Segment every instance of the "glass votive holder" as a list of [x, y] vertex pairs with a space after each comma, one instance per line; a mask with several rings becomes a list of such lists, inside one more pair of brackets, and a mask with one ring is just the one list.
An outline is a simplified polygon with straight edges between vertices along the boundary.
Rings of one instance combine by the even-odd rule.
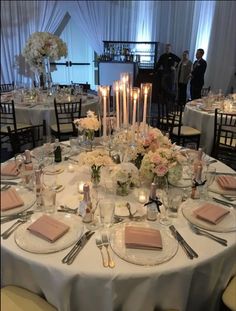
[[83, 189], [84, 185], [86, 182], [82, 180], [80, 180], [77, 184], [77, 189], [80, 194], [83, 194]]
[[145, 204], [144, 203], [148, 202], [148, 196], [149, 198], [148, 190], [146, 189], [139, 189], [138, 194], [138, 199], [139, 203]]

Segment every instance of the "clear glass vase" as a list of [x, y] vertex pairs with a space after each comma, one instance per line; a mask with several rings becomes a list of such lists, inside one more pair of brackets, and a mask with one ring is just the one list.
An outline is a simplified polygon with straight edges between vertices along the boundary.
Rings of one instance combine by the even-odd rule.
[[127, 196], [129, 194], [130, 188], [130, 182], [128, 181], [125, 182], [117, 181], [116, 186], [116, 194], [122, 196]]
[[49, 57], [46, 57], [46, 56], [42, 58], [42, 64], [40, 68], [36, 73], [36, 79], [38, 84], [40, 88], [45, 89], [51, 89], [52, 87], [52, 79], [51, 70], [50, 61]]
[[101, 175], [101, 166], [98, 166], [95, 165], [91, 166], [91, 181], [94, 187], [98, 187], [99, 183], [100, 185]]
[[93, 148], [94, 134], [94, 130], [84, 130], [84, 142], [88, 149], [90, 149], [92, 152]]

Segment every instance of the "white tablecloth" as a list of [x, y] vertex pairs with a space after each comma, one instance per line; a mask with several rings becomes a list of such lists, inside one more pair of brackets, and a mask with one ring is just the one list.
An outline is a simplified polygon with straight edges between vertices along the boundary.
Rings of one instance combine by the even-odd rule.
[[[110, 310], [135, 311], [151, 311], [155, 310], [173, 308], [183, 311], [198, 311], [202, 310], [215, 311], [219, 310], [221, 295], [229, 280], [236, 272], [236, 237], [235, 232], [217, 234], [221, 237], [227, 239], [229, 245], [225, 247], [208, 238], [194, 234], [190, 229], [186, 220], [180, 213], [178, 218], [173, 220], [173, 224], [199, 255], [198, 259], [189, 260], [180, 246], [177, 253], [170, 261], [152, 267], [135, 265], [122, 260], [112, 252], [116, 265], [114, 269], [102, 268], [100, 253], [94, 242], [98, 232], [93, 235], [91, 239], [75, 260], [73, 264], [69, 266], [61, 263], [61, 259], [67, 254], [68, 249], [52, 254], [37, 254], [29, 253], [21, 249], [15, 244], [13, 235], [7, 240], [1, 240], [2, 278], [2, 286], [10, 284], [21, 286], [39, 294], [44, 295], [49, 302], [57, 307], [59, 311], [73, 311], [77, 310], [86, 311], [106, 311]], [[71, 173], [66, 170], [58, 176], [58, 182], [63, 181], [66, 186], [64, 190], [57, 194], [57, 204], [66, 203], [71, 207], [78, 202], [78, 195], [76, 183], [81, 176], [77, 173]], [[231, 171], [231, 169], [220, 163], [215, 164], [218, 171]], [[2, 224], [2, 232], [9, 227], [11, 223]]]
[[209, 112], [204, 111], [200, 110], [198, 105], [193, 105], [194, 101], [186, 104], [184, 112], [183, 121], [183, 125], [189, 126], [197, 129], [201, 132], [200, 147], [202, 147], [204, 152], [210, 155], [212, 151], [213, 144], [214, 138], [214, 112], [209, 113]]

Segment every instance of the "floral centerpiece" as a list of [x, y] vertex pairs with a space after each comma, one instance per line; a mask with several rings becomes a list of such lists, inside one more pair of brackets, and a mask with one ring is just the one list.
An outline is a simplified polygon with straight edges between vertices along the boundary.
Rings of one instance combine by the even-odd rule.
[[128, 195], [130, 186], [132, 185], [135, 186], [139, 186], [140, 182], [139, 177], [139, 172], [137, 168], [134, 164], [130, 163], [127, 163], [123, 162], [123, 163], [116, 165], [113, 170], [111, 174], [111, 177], [115, 185], [116, 189], [116, 193], [123, 196]]
[[144, 155], [140, 169], [140, 173], [141, 177], [146, 179], [151, 182], [156, 178], [160, 178], [166, 176], [170, 173], [172, 181], [176, 181], [180, 179], [182, 175], [182, 164], [185, 160], [185, 158], [180, 152], [175, 150], [172, 148], [162, 148], [162, 147], [155, 150], [154, 153], [151, 149], [147, 154]]
[[26, 43], [25, 47], [24, 47], [22, 55], [24, 56], [26, 60], [29, 64], [31, 68], [35, 71], [43, 72], [44, 69], [43, 64], [43, 57], [49, 57], [50, 61], [54, 61], [58, 60], [62, 57], [67, 57], [67, 47], [65, 43], [57, 36], [47, 32], [36, 32], [31, 35]]
[[[120, 146], [121, 144], [126, 145], [125, 151], [126, 153], [125, 155], [127, 160], [133, 162], [139, 169], [144, 155], [151, 150], [154, 151], [161, 147], [167, 148], [171, 148], [172, 144], [168, 137], [163, 135], [159, 129], [149, 126], [145, 131], [142, 122], [140, 126], [136, 126], [131, 129], [122, 130], [115, 134], [113, 141], [114, 146]], [[127, 146], [131, 146], [131, 148], [127, 148]]]
[[91, 170], [91, 180], [92, 182], [95, 186], [99, 184], [101, 177], [101, 167], [105, 166], [109, 166], [113, 165], [113, 162], [109, 155], [109, 154], [106, 150], [100, 149], [96, 149], [96, 150], [89, 152], [84, 152], [80, 153], [78, 160], [80, 165], [86, 165], [90, 166]]
[[74, 120], [74, 123], [78, 130], [83, 132], [86, 138], [89, 142], [91, 145], [91, 150], [92, 148], [92, 142], [94, 138], [94, 132], [98, 130], [100, 127], [100, 123], [95, 113], [95, 112], [89, 110], [88, 112], [87, 110], [87, 117]]

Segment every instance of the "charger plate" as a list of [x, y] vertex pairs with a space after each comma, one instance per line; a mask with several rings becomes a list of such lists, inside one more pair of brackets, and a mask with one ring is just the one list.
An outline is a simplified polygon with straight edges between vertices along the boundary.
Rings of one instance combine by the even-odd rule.
[[36, 197], [34, 192], [25, 188], [21, 186], [11, 186], [12, 188], [16, 188], [15, 189], [23, 201], [25, 203], [22, 206], [4, 211], [1, 211], [1, 217], [4, 216], [14, 215], [18, 213], [22, 212], [30, 208], [36, 201]]
[[[216, 232], [228, 232], [235, 231], [236, 229], [236, 211], [235, 209], [224, 206], [213, 201], [197, 200], [188, 199], [183, 203], [182, 204], [182, 212], [185, 218], [191, 223], [203, 229]], [[194, 211], [205, 203], [211, 203], [215, 205], [217, 205], [229, 211], [231, 213], [229, 213], [217, 224], [212, 224], [209, 222], [202, 220], [198, 218], [194, 215]]]
[[[127, 223], [121, 223], [113, 226], [110, 230], [110, 244], [113, 251], [122, 259], [126, 261], [137, 265], [148, 266], [152, 266], [160, 264], [169, 260], [174, 257], [178, 249], [178, 244], [168, 229], [165, 229], [160, 225], [156, 223], [140, 222], [141, 223], [133, 222]], [[148, 228], [155, 229], [159, 230], [161, 234], [162, 240], [163, 250], [152, 250], [136, 249], [126, 248], [125, 243], [125, 226], [133, 226], [143, 228]]]
[[31, 221], [24, 224], [19, 227], [15, 233], [15, 241], [18, 246], [24, 250], [32, 253], [45, 254], [57, 252], [67, 248], [71, 246], [78, 241], [82, 234], [84, 229], [84, 226], [81, 220], [78, 216], [72, 214], [62, 213], [57, 213], [49, 215], [52, 217], [70, 226], [69, 231], [59, 239], [52, 243], [45, 240], [33, 234], [27, 229], [33, 221], [34, 222], [37, 218], [43, 215], [39, 214], [32, 216]]

